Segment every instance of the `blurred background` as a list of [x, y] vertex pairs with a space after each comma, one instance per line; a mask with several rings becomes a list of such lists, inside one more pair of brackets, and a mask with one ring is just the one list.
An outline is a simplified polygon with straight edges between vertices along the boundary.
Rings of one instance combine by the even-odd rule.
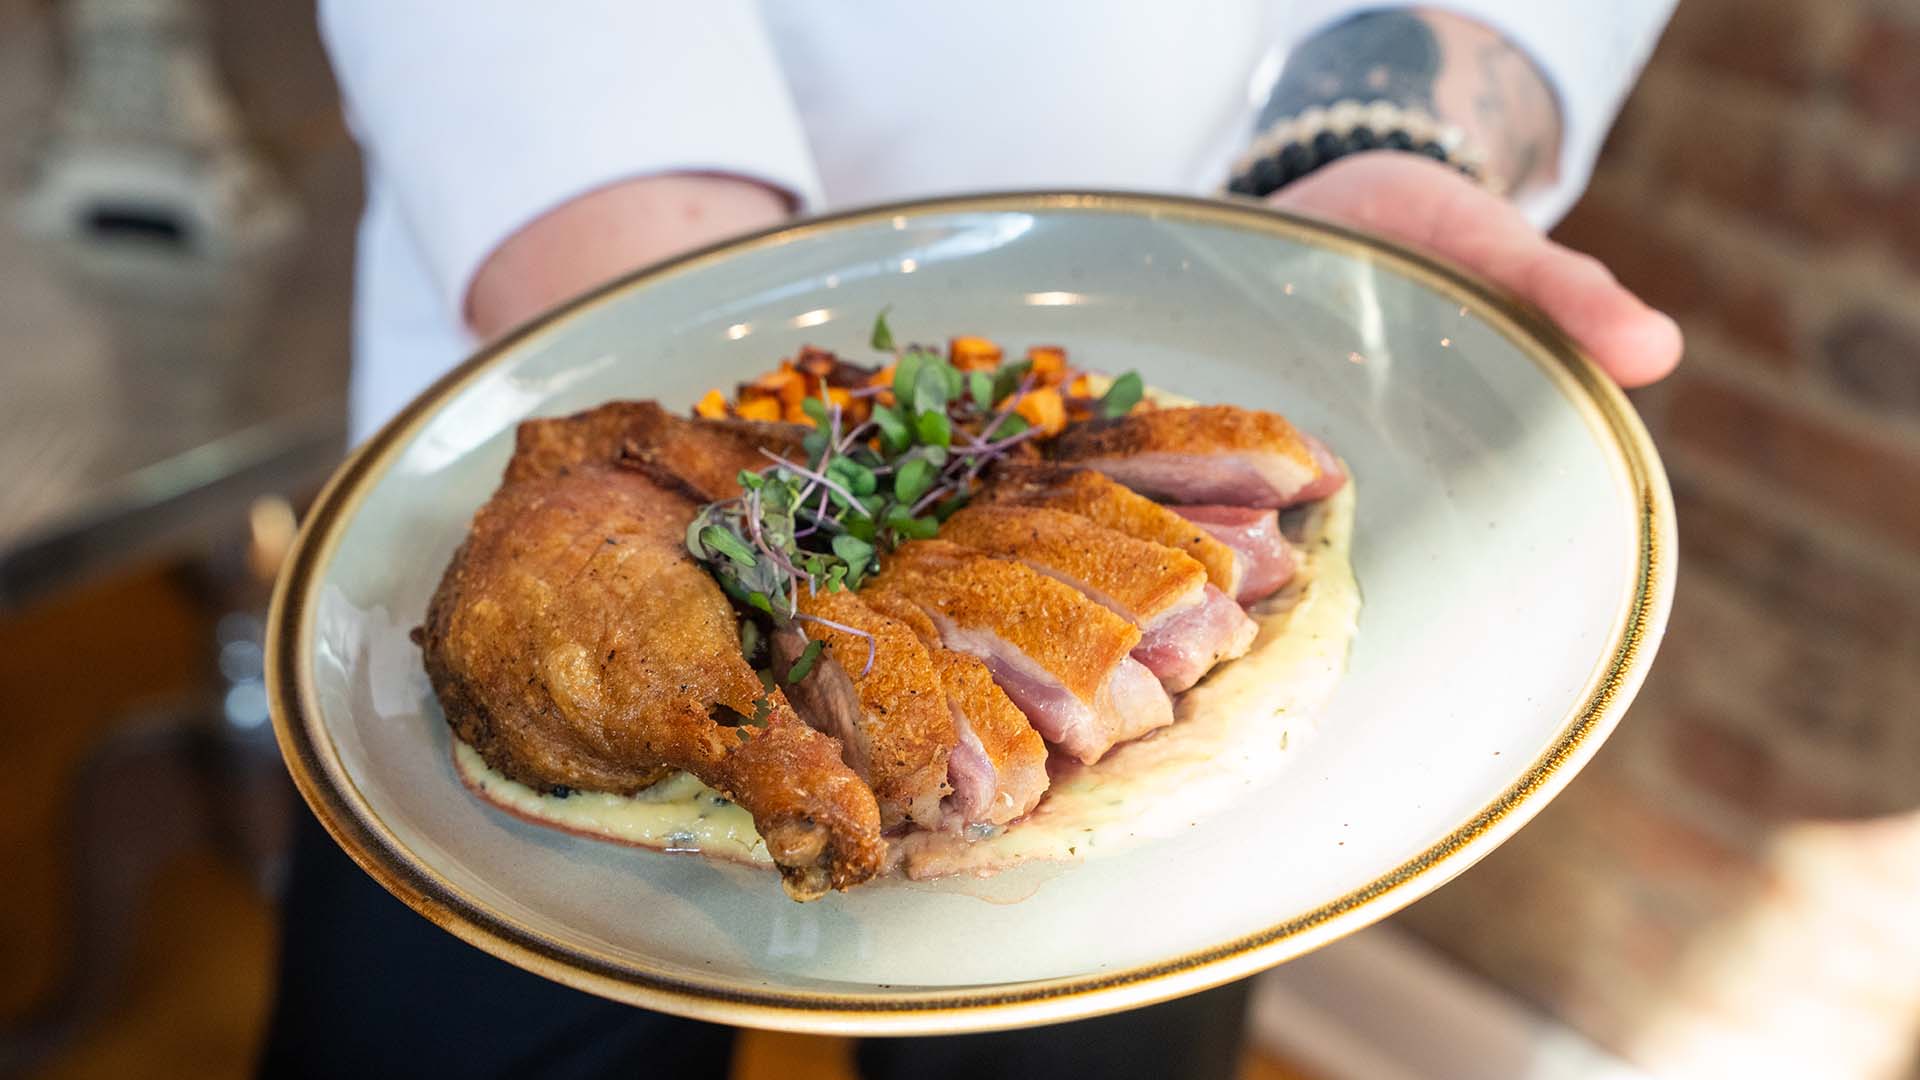
[[[1684, 324], [1690, 351], [1679, 375], [1635, 398], [1662, 445], [1680, 509], [1684, 571], [1666, 646], [1631, 716], [1588, 770], [1515, 841], [1397, 919], [1265, 977], [1256, 998], [1248, 1077], [1920, 1077], [1920, 0], [1684, 0], [1609, 143], [1588, 194], [1558, 231]], [[0, 504], [0, 851], [0, 1074], [88, 1077], [248, 1074], [269, 1000], [274, 902], [292, 796], [273, 748], [259, 681], [259, 614], [300, 507], [344, 452], [347, 309], [359, 172], [306, 4], [273, 0], [0, 0]], [[737, 1075], [849, 1077], [844, 1043], [760, 1035], [745, 1043]]]

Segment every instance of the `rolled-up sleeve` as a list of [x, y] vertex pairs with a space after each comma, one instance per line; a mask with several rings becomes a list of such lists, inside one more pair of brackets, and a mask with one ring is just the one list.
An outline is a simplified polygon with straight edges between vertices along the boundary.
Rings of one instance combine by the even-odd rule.
[[[1529, 193], [1519, 204], [1532, 220], [1544, 227], [1559, 220], [1583, 192], [1608, 130], [1671, 14], [1677, 0], [1436, 0], [1418, 6], [1455, 12], [1495, 29], [1529, 56], [1546, 76], [1560, 104], [1563, 133], [1558, 179], [1552, 186]], [[1351, 0], [1309, 0], [1291, 5], [1292, 42], [1303, 41], [1334, 22], [1365, 11], [1404, 6]]]
[[321, 27], [352, 125], [373, 170], [387, 184], [450, 312], [460, 312], [471, 277], [494, 248], [527, 222], [574, 197], [631, 177], [671, 172], [714, 172], [748, 177], [782, 190], [800, 207], [819, 203], [819, 184], [787, 85], [754, 0], [321, 0]]

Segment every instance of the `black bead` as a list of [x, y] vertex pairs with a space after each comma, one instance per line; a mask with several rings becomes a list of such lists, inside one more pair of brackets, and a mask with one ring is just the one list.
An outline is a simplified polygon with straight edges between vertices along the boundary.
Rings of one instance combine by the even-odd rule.
[[1281, 167], [1275, 156], [1267, 155], [1257, 160], [1252, 167], [1251, 176], [1256, 194], [1265, 195], [1277, 190], [1285, 183], [1287, 178], [1283, 175]]
[[1447, 150], [1439, 141], [1416, 141], [1408, 131], [1396, 128], [1383, 134], [1366, 125], [1358, 125], [1343, 135], [1328, 131], [1319, 132], [1307, 143], [1292, 141], [1285, 144], [1276, 152], [1253, 161], [1244, 173], [1230, 179], [1228, 189], [1231, 194], [1263, 197], [1312, 172], [1319, 167], [1349, 154], [1384, 148], [1413, 152], [1452, 166], [1473, 178], [1478, 175], [1473, 169], [1450, 162]]
[[1278, 156], [1278, 162], [1288, 181], [1299, 178], [1310, 172], [1314, 164], [1313, 157], [1307, 148], [1296, 142], [1289, 142], [1283, 147]]

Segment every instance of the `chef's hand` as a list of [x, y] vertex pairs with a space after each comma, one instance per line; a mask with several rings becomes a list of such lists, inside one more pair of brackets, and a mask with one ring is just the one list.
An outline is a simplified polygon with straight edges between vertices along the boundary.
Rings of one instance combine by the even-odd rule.
[[1336, 161], [1272, 195], [1268, 201], [1277, 207], [1346, 224], [1394, 239], [1459, 264], [1517, 293], [1558, 322], [1610, 376], [1625, 386], [1642, 386], [1666, 376], [1679, 362], [1683, 340], [1674, 320], [1642, 302], [1614, 279], [1600, 261], [1554, 243], [1537, 230], [1513, 206], [1444, 165], [1410, 153], [1380, 150]]
[[[1664, 377], [1679, 361], [1682, 340], [1675, 324], [1624, 289], [1599, 262], [1550, 242], [1512, 206], [1445, 166], [1412, 153], [1383, 150], [1338, 159], [1279, 190], [1270, 199], [1272, 205], [1375, 232], [1468, 268], [1529, 300], [1562, 326], [1610, 376], [1626, 386], [1641, 386]], [[1459, 129], [1466, 144], [1478, 148], [1481, 167], [1511, 194], [1538, 192], [1557, 182], [1564, 143], [1558, 93], [1531, 56], [1491, 27], [1468, 16], [1430, 8], [1386, 4], [1328, 26], [1292, 50], [1261, 116], [1262, 126], [1348, 100], [1377, 101], [1431, 115]]]

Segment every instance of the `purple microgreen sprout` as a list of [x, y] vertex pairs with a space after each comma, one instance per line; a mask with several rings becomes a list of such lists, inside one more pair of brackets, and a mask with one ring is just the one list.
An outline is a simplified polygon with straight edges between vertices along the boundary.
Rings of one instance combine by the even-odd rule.
[[870, 674], [877, 655], [877, 641], [871, 633], [855, 627], [817, 616], [804, 614], [797, 616], [798, 621], [816, 623], [863, 639], [867, 646], [868, 656], [859, 676], [863, 678]]

